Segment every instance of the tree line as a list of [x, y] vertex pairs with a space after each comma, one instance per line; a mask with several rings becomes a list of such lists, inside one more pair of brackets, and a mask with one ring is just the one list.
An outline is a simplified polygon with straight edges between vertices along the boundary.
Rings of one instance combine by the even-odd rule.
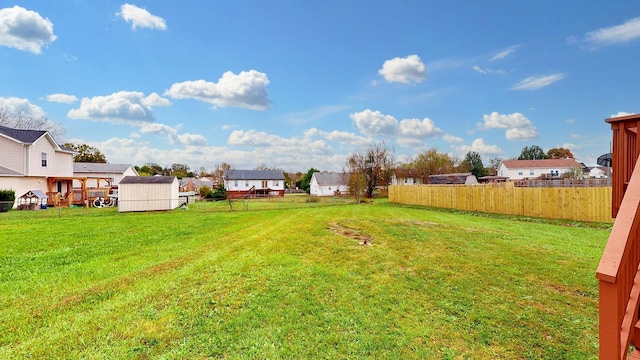
[[[347, 157], [343, 171], [349, 177], [347, 182], [351, 192], [357, 199], [361, 197], [372, 198], [377, 187], [388, 185], [395, 169], [404, 169], [412, 171], [413, 176], [421, 179], [425, 184], [429, 175], [456, 173], [471, 173], [477, 177], [496, 175], [499, 166], [503, 160], [525, 160], [574, 158], [572, 152], [565, 148], [553, 148], [545, 152], [539, 145], [525, 146], [517, 158], [506, 159], [495, 157], [489, 159], [486, 166], [480, 154], [471, 150], [461, 159], [446, 153], [440, 152], [436, 149], [429, 149], [412, 157], [409, 161], [402, 163], [396, 161], [395, 153], [384, 141], [370, 146], [362, 151], [351, 154]], [[216, 183], [223, 183], [224, 172], [231, 169], [231, 165], [225, 162], [216, 165], [211, 172], [202, 167], [194, 171], [187, 165], [176, 163], [167, 168], [155, 163], [148, 163], [134, 166], [140, 176], [168, 175], [180, 178], [193, 177], [210, 177]], [[11, 113], [0, 107], [0, 125], [19, 129], [36, 130], [46, 130], [55, 137], [62, 137], [66, 131], [63, 126], [49, 120], [46, 116], [21, 112]], [[65, 147], [76, 152], [73, 162], [107, 163], [107, 158], [100, 150], [87, 144], [64, 143]], [[312, 167], [305, 173], [298, 172], [292, 173], [283, 172], [285, 176], [285, 186], [289, 189], [298, 189], [309, 193], [311, 180], [313, 173], [321, 171]], [[261, 163], [255, 169], [259, 170], [276, 169]]]

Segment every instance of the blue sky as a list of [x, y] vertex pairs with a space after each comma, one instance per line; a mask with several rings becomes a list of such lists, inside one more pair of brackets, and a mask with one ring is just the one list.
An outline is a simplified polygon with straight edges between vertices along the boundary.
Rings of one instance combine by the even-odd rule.
[[179, 163], [209, 169], [224, 161], [234, 168], [276, 167], [287, 171], [342, 170], [347, 155], [384, 140], [402, 162], [430, 148], [462, 158], [469, 151], [478, 151], [486, 162], [492, 157], [515, 158], [524, 146], [569, 147], [580, 162], [594, 166], [597, 157], [609, 151], [611, 131], [604, 118], [639, 112], [640, 7], [636, 1], [422, 1], [331, 1], [137, 1], [129, 3], [103, 0], [0, 1], [0, 108], [44, 115], [68, 129], [62, 142], [87, 143], [100, 149], [111, 163], [157, 163], [163, 166]]

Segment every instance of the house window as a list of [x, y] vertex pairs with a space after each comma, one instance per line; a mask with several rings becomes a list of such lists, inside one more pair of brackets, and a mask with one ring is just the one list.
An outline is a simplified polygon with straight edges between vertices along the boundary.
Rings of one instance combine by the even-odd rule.
[[530, 169], [530, 175], [534, 175], [534, 169]]
[[43, 167], [47, 167], [47, 154], [46, 152], [42, 152], [41, 155], [41, 166]]
[[404, 180], [405, 185], [407, 183], [408, 181], [408, 180], [406, 177]]
[[262, 183], [262, 188], [267, 188], [268, 186], [268, 182], [267, 180], [263, 180]]
[[274, 180], [273, 183], [273, 185], [277, 187], [278, 185], [279, 187], [279, 181], [278, 180]]
[[235, 180], [234, 183], [234, 187], [238, 187], [238, 180]]
[[518, 174], [520, 176], [524, 175], [523, 174], [523, 171], [519, 171]]
[[249, 187], [249, 183], [248, 180], [245, 180], [245, 187]]

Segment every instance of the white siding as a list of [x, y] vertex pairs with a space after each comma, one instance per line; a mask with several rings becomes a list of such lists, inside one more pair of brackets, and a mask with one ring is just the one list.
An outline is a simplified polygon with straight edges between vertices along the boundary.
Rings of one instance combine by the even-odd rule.
[[26, 147], [12, 140], [7, 139], [4, 137], [0, 136], [0, 148], [2, 152], [2, 156], [0, 156], [0, 166], [4, 167], [22, 174], [26, 171], [24, 161], [25, 159]]
[[119, 212], [145, 211], [172, 210], [179, 206], [178, 180], [176, 178], [173, 183], [149, 184], [144, 183], [130, 184], [119, 184], [118, 204]]

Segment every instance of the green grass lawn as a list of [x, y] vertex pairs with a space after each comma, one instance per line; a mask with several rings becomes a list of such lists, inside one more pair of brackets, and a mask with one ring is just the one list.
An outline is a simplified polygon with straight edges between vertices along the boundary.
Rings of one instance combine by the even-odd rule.
[[315, 206], [275, 206], [266, 201], [233, 207], [223, 202], [191, 205], [188, 210], [148, 213], [118, 213], [116, 208], [0, 212], [0, 358], [169, 359], [241, 358], [510, 359], [588, 359], [597, 357], [597, 285], [595, 270], [610, 229], [602, 227], [458, 213], [395, 205], [380, 200], [372, 204], [319, 204]]

